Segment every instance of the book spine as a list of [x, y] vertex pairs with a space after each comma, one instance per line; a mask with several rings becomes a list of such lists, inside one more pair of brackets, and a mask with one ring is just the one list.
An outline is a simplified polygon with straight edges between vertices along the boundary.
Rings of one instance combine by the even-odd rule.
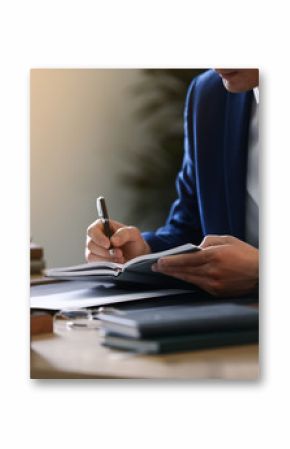
[[201, 320], [192, 320], [185, 322], [178, 326], [174, 322], [170, 323], [158, 323], [140, 324], [138, 328], [139, 336], [142, 338], [148, 338], [156, 336], [176, 335], [192, 333], [193, 332], [212, 332], [220, 330], [226, 331], [248, 329], [253, 329], [258, 328], [258, 315], [250, 315], [252, 316], [232, 317], [221, 319], [221, 317]]
[[43, 257], [44, 253], [43, 248], [39, 247], [30, 247], [30, 260], [41, 260]]
[[34, 260], [30, 261], [30, 274], [41, 274], [42, 270], [45, 268], [45, 264], [44, 260]]

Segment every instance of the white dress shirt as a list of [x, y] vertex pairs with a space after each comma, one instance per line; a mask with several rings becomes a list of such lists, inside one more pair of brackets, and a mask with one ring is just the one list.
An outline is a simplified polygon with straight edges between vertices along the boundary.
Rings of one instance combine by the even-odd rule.
[[258, 248], [259, 246], [259, 139], [258, 118], [259, 96], [259, 89], [257, 86], [253, 91], [254, 95], [250, 121], [248, 151], [248, 162], [246, 188], [246, 242]]

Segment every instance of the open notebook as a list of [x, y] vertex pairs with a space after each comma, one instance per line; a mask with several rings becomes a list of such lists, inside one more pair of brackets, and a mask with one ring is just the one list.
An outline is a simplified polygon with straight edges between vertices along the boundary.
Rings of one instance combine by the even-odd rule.
[[89, 263], [68, 267], [57, 268], [46, 270], [45, 274], [50, 277], [73, 280], [92, 280], [110, 282], [121, 282], [154, 285], [167, 288], [173, 286], [182, 286], [186, 283], [160, 273], [156, 273], [151, 270], [151, 266], [161, 257], [197, 251], [201, 248], [189, 243], [171, 249], [137, 257], [129, 261], [124, 264], [120, 264], [108, 261], [104, 261]]

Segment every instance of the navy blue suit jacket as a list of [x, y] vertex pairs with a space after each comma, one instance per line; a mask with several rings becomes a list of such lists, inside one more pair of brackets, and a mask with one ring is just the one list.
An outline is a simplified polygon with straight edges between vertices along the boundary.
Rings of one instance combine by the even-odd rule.
[[192, 81], [187, 96], [184, 115], [184, 157], [182, 167], [177, 177], [176, 185], [178, 197], [172, 206], [165, 225], [154, 232], [144, 232], [143, 236], [151, 247], [152, 251], [159, 251], [190, 242], [198, 245], [206, 234], [211, 234], [236, 236], [240, 239], [245, 240], [245, 210], [248, 136], [249, 124], [252, 101], [252, 91], [244, 93], [230, 93], [225, 89], [219, 76], [216, 72], [210, 70], [199, 76]]

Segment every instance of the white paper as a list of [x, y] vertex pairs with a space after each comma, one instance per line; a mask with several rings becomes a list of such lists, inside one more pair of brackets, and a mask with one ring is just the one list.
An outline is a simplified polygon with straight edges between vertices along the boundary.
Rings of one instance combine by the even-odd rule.
[[160, 290], [154, 290], [139, 292], [121, 293], [111, 292], [109, 288], [101, 286], [93, 289], [82, 289], [66, 292], [56, 293], [47, 295], [35, 296], [30, 298], [30, 307], [34, 308], [52, 310], [57, 310], [71, 308], [76, 308], [95, 307], [128, 301], [147, 299], [190, 292], [187, 290], [174, 289]]

